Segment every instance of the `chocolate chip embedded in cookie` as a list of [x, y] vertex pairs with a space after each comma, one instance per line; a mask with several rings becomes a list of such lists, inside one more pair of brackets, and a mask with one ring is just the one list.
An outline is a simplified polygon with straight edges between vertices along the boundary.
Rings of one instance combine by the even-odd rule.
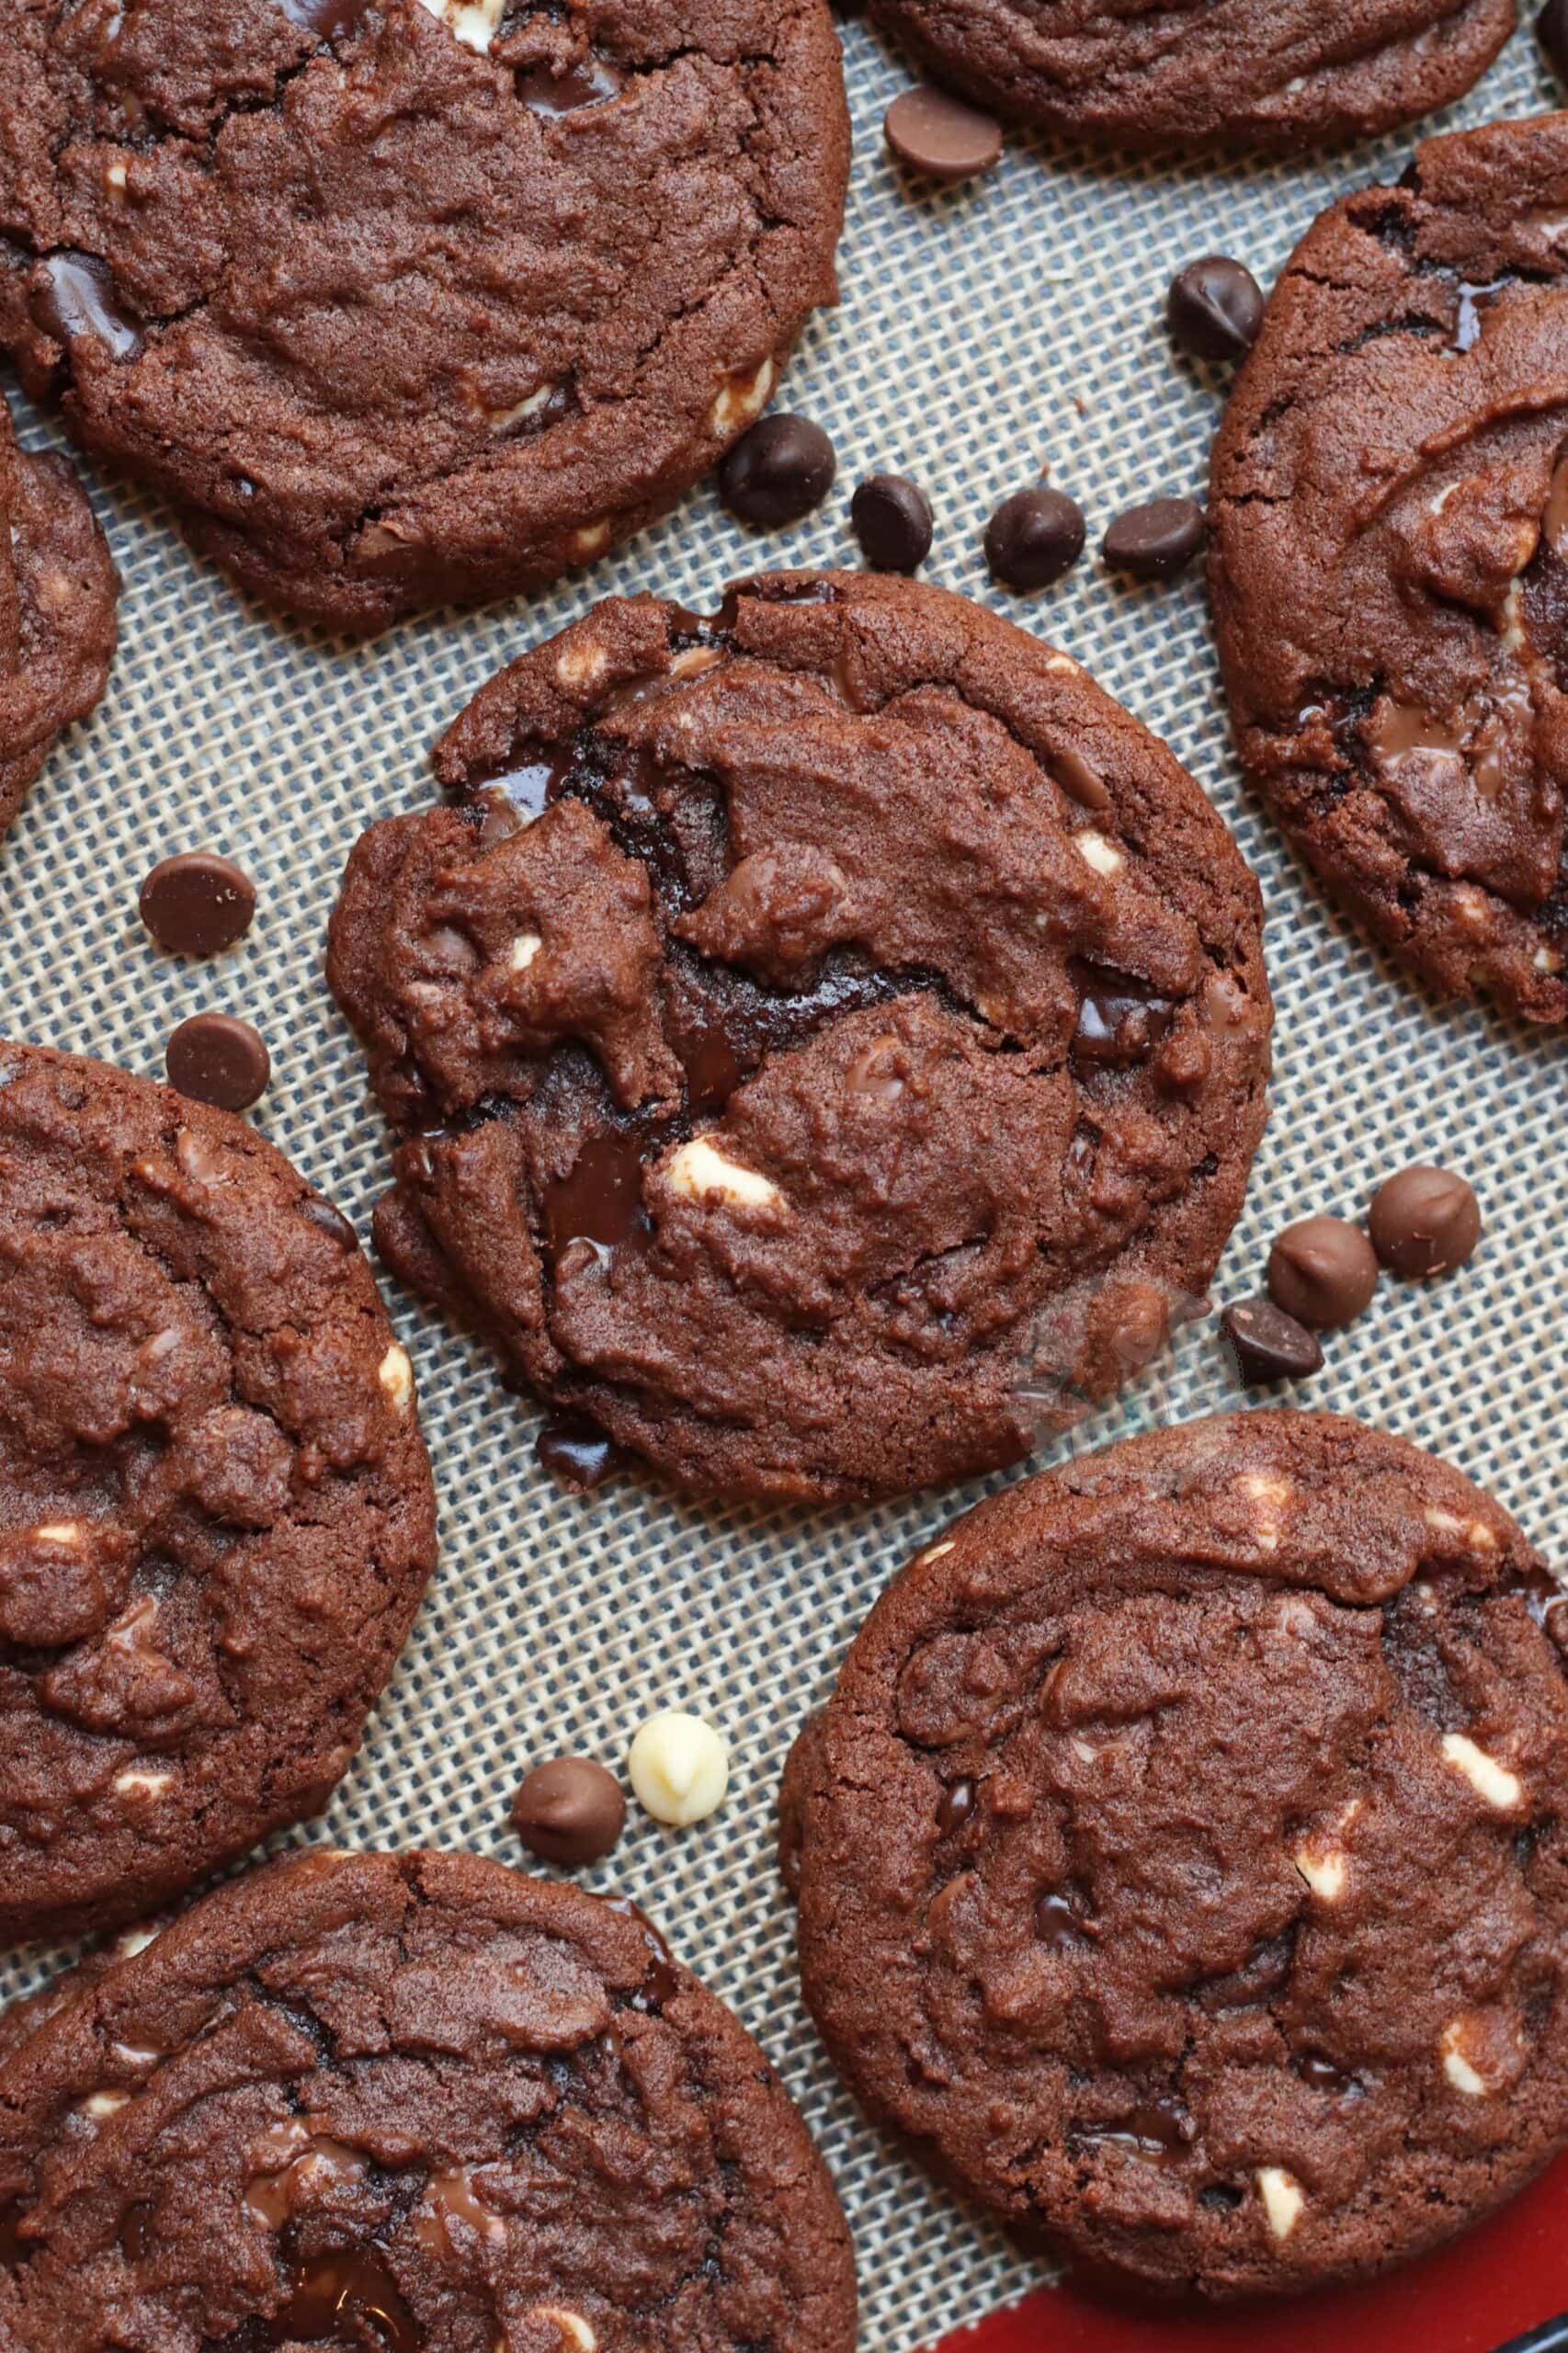
[[1236, 1213], [1263, 1119], [1270, 1019], [1256, 888], [1216, 813], [1168, 752], [1066, 657], [949, 592], [858, 573], [781, 574], [742, 583], [710, 622], [652, 598], [607, 602], [487, 685], [436, 748], [436, 769], [458, 805], [377, 824], [355, 848], [331, 931], [329, 980], [368, 1051], [376, 1094], [403, 1138], [376, 1227], [382, 1254], [419, 1290], [478, 1325], [535, 1388], [700, 1491], [826, 1498], [894, 1492], [1006, 1462], [1142, 1365], [1202, 1293]]
[[134, 1955], [62, 1988], [60, 2003], [0, 2063], [0, 2338], [37, 2353], [101, 2353], [107, 2312], [150, 2346], [246, 2353], [254, 2347], [338, 2343], [397, 2353], [610, 2353], [617, 2347], [703, 2347], [703, 2353], [854, 2353], [855, 2294], [850, 2245], [828, 2176], [777, 2075], [731, 2012], [678, 1963], [636, 1909], [460, 1855], [311, 1855], [256, 1872], [207, 1898]]
[[1568, 1019], [1568, 868], [1563, 852], [1568, 745], [1568, 114], [1427, 142], [1400, 185], [1353, 195], [1317, 221], [1287, 267], [1229, 405], [1214, 451], [1210, 504], [1210, 583], [1221, 656], [1242, 759], [1285, 828], [1334, 893], [1401, 958], [1445, 994], [1488, 994], [1534, 1022]]
[[1568, 2140], [1568, 1715], [1562, 1593], [1505, 1512], [1457, 1472], [1401, 1440], [1336, 1416], [1271, 1411], [1198, 1423], [1114, 1446], [982, 1504], [918, 1557], [886, 1591], [849, 1650], [834, 1698], [796, 1745], [781, 1794], [781, 1860], [800, 1893], [799, 1948], [806, 1997], [849, 2086], [1005, 2220], [1151, 2287], [1221, 2296], [1300, 2290], [1387, 2267], [1459, 2231], [1518, 2188]]
[[16, 444], [8, 410], [0, 395], [0, 835], [20, 809], [27, 790], [62, 729], [91, 712], [102, 696], [116, 640], [119, 578], [82, 488], [63, 459], [24, 454]]
[[1261, 145], [1272, 152], [1364, 138], [1434, 111], [1463, 95], [1490, 63], [1516, 26], [1516, 0], [1163, 0], [1136, 7], [1117, 0], [871, 0], [871, 13], [922, 62], [972, 98], [1017, 119], [1130, 148]]
[[597, 556], [672, 506], [760, 414], [812, 308], [832, 300], [849, 142], [838, 46], [824, 0], [92, 0], [68, 10], [0, 0], [7, 106], [0, 134], [0, 339], [36, 395], [57, 397], [77, 439], [172, 498], [195, 545], [265, 598], [343, 629], [373, 629], [420, 607], [533, 588]]
[[405, 1353], [394, 1341], [350, 1227], [244, 1123], [104, 1065], [0, 1043], [0, 1939], [97, 1928], [150, 1909], [271, 1830], [318, 1810], [352, 1756], [367, 1711], [386, 1681], [434, 1562], [434, 1500]]

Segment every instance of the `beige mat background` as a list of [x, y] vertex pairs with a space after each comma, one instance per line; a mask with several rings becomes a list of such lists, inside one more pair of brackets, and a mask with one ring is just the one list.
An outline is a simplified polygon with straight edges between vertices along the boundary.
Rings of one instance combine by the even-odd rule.
[[[357, 1056], [319, 978], [324, 924], [346, 853], [367, 820], [426, 800], [429, 743], [499, 664], [607, 594], [647, 586], [706, 608], [739, 569], [852, 559], [847, 495], [873, 468], [910, 472], [928, 488], [938, 523], [928, 578], [973, 594], [1067, 648], [1176, 748], [1230, 818], [1264, 884], [1278, 1020], [1273, 1117], [1215, 1302], [1256, 1287], [1270, 1233], [1308, 1208], [1358, 1213], [1375, 1178], [1414, 1157], [1444, 1159], [1472, 1176], [1488, 1220], [1478, 1259], [1437, 1290], [1388, 1285], [1302, 1398], [1377, 1419], [1449, 1455], [1509, 1505], [1553, 1557], [1568, 1555], [1562, 1047], [1481, 1013], [1435, 1007], [1336, 919], [1237, 784], [1197, 577], [1156, 592], [1117, 589], [1091, 554], [1064, 586], [1029, 603], [987, 583], [978, 537], [995, 500], [1045, 465], [1087, 508], [1092, 543], [1122, 504], [1201, 488], [1221, 380], [1172, 358], [1160, 321], [1167, 278], [1199, 252], [1234, 251], [1267, 282], [1318, 208], [1342, 188], [1402, 169], [1411, 138], [1297, 167], [1150, 167], [1015, 139], [996, 174], [967, 192], [913, 198], [884, 156], [880, 119], [908, 73], [864, 24], [844, 28], [857, 144], [837, 313], [817, 322], [781, 395], [835, 434], [841, 477], [826, 508], [790, 532], [754, 539], [722, 513], [710, 486], [613, 561], [533, 604], [418, 622], [357, 650], [277, 624], [188, 557], [156, 504], [117, 485], [98, 504], [125, 580], [121, 651], [102, 711], [57, 752], [0, 856], [0, 1029], [162, 1074], [163, 1040], [178, 1018], [209, 1005], [250, 1016], [270, 1040], [276, 1076], [257, 1122], [366, 1231], [384, 1150]], [[506, 1807], [528, 1761], [582, 1748], [620, 1767], [634, 1726], [657, 1705], [687, 1703], [721, 1723], [733, 1753], [732, 1797], [719, 1817], [684, 1835], [635, 1817], [618, 1852], [588, 1882], [629, 1889], [759, 2036], [805, 2109], [835, 2172], [858, 2246], [867, 2353], [904, 2353], [1028, 2287], [1030, 2268], [858, 2120], [820, 2055], [795, 1991], [790, 1919], [771, 1865], [773, 1793], [786, 1748], [881, 1583], [972, 1491], [872, 1510], [809, 1515], [701, 1509], [634, 1478], [582, 1501], [560, 1495], [534, 1466], [535, 1412], [505, 1394], [485, 1355], [393, 1293], [392, 1307], [414, 1357], [441, 1500], [443, 1559], [412, 1643], [318, 1837], [347, 1843], [465, 1845], [517, 1861]], [[240, 949], [208, 966], [157, 957], [135, 918], [137, 883], [157, 856], [210, 843], [239, 858], [259, 883], [259, 919]], [[1238, 1403], [1209, 1319], [1131, 1397], [1074, 1432], [1072, 1448]], [[1554, 94], [1524, 29], [1470, 100], [1436, 127], [1537, 110]], [[53, 1956], [0, 1957], [0, 1996], [34, 1985]], [[29, 443], [52, 429], [24, 414]]]

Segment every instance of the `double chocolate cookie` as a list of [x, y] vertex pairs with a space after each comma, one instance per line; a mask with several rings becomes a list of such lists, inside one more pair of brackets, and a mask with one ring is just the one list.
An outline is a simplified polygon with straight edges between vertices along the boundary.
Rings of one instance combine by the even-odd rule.
[[1568, 1018], [1568, 870], [1563, 858], [1568, 768], [1568, 114], [1427, 142], [1399, 185], [1353, 195], [1319, 219], [1290, 259], [1233, 396], [1214, 450], [1210, 506], [1210, 581], [1221, 657], [1243, 761], [1288, 832], [1332, 891], [1401, 957], [1444, 994], [1487, 993], [1535, 1022]]
[[437, 745], [434, 765], [456, 806], [381, 821], [356, 847], [332, 926], [329, 972], [402, 1142], [375, 1229], [383, 1256], [417, 1290], [478, 1325], [536, 1388], [699, 1490], [809, 1499], [892, 1493], [1018, 1459], [1039, 1434], [1140, 1367], [1203, 1290], [1235, 1216], [1264, 1118], [1271, 1011], [1260, 957], [1258, 893], [1221, 820], [1172, 756], [1065, 656], [950, 593], [875, 575], [799, 574], [744, 582], [709, 621], [650, 597], [608, 602], [487, 685]]
[[594, 2353], [633, 2345], [648, 2353], [853, 2353], [856, 2300], [849, 2243], [828, 2177], [778, 2079], [738, 2021], [677, 1962], [637, 1911], [463, 1855], [322, 1855], [279, 1863], [211, 1896], [136, 1953], [74, 1984], [0, 2063], [0, 2341], [38, 2353], [97, 2353], [110, 2341], [173, 2353], [237, 2353], [324, 2343], [410, 2353]]
[[104, 1065], [0, 1043], [0, 1939], [73, 1932], [143, 1913], [269, 1831], [320, 1808], [345, 1768], [406, 1633], [435, 1558], [434, 1501], [406, 1353], [395, 1343], [349, 1224], [243, 1122]]
[[1392, 2264], [1461, 2228], [1526, 2182], [1568, 2138], [1568, 1604], [1506, 1514], [1458, 1473], [1401, 1440], [1336, 1417], [1271, 1412], [1198, 1423], [1124, 1443], [983, 1503], [902, 1573], [855, 1639], [829, 1706], [796, 1744], [782, 1792], [782, 1861], [800, 1899], [800, 1955], [807, 1998], [849, 2085], [1004, 2219], [1152, 2288], [1221, 2295], [1300, 2289]]
[[872, 13], [935, 72], [978, 100], [1017, 119], [1130, 148], [1263, 145], [1272, 152], [1370, 136], [1448, 105], [1469, 89], [1503, 46], [1517, 23], [1515, 0], [1159, 0], [1152, 6], [1127, 0], [872, 0]]
[[65, 460], [52, 455], [28, 455], [18, 449], [4, 397], [0, 395], [0, 835], [8, 828], [59, 733], [95, 708], [102, 695], [115, 645], [119, 578], [82, 488]]
[[831, 299], [849, 146], [839, 55], [824, 0], [88, 0], [75, 7], [0, 0], [0, 337], [35, 393], [55, 395], [83, 445], [157, 486], [181, 509], [191, 540], [258, 595], [343, 629], [371, 629], [418, 607], [529, 588], [597, 555], [670, 506], [759, 414], [812, 308]]

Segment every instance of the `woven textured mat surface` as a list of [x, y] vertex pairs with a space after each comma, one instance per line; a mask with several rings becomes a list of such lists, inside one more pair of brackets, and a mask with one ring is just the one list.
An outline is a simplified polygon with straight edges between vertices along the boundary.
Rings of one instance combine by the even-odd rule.
[[[1435, 1291], [1388, 1283], [1302, 1400], [1380, 1421], [1445, 1453], [1497, 1494], [1554, 1559], [1567, 1553], [1568, 1227], [1560, 1176], [1564, 1048], [1478, 1011], [1436, 1007], [1337, 920], [1238, 785], [1197, 575], [1163, 592], [1116, 589], [1091, 553], [1063, 586], [1033, 602], [1009, 600], [987, 583], [978, 536], [994, 502], [1046, 464], [1088, 510], [1092, 550], [1111, 514], [1138, 497], [1202, 489], [1218, 381], [1172, 359], [1160, 319], [1167, 278], [1199, 252], [1236, 252], [1267, 282], [1317, 210], [1343, 188], [1401, 170], [1415, 134], [1304, 166], [1149, 167], [1015, 139], [996, 174], [967, 192], [913, 200], [884, 157], [880, 118], [909, 74], [864, 25], [845, 28], [857, 147], [837, 312], [817, 321], [780, 396], [834, 433], [841, 476], [826, 509], [789, 532], [754, 539], [723, 514], [710, 485], [611, 562], [536, 602], [416, 623], [351, 650], [268, 619], [188, 555], [156, 504], [116, 485], [97, 497], [125, 583], [120, 654], [102, 711], [59, 748], [0, 855], [0, 1029], [161, 1075], [163, 1041], [178, 1018], [209, 1005], [249, 1015], [270, 1040], [276, 1076], [257, 1122], [365, 1230], [386, 1153], [358, 1056], [320, 979], [324, 925], [347, 851], [368, 819], [429, 800], [428, 745], [486, 676], [607, 593], [648, 587], [710, 609], [731, 574], [776, 563], [852, 561], [847, 494], [875, 467], [923, 481], [938, 517], [929, 578], [979, 597], [1069, 650], [1176, 748], [1228, 816], [1264, 885], [1278, 1021], [1274, 1114], [1215, 1299], [1256, 1288], [1272, 1232], [1309, 1208], [1358, 1213], [1376, 1177], [1415, 1157], [1449, 1161], [1477, 1183], [1488, 1224], [1478, 1258]], [[415, 1368], [441, 1503], [443, 1559], [410, 1647], [317, 1837], [346, 1844], [466, 1846], [519, 1861], [505, 1812], [527, 1762], [579, 1748], [620, 1767], [633, 1728], [656, 1705], [687, 1703], [721, 1723], [733, 1751], [732, 1797], [719, 1817], [683, 1835], [641, 1818], [587, 1883], [627, 1888], [760, 2037], [804, 2108], [835, 2172], [858, 2244], [868, 2353], [903, 2353], [1018, 2292], [1039, 2274], [858, 2120], [816, 2047], [794, 1985], [791, 1920], [771, 1865], [773, 1798], [786, 1747], [881, 1584], [974, 1490], [864, 1511], [811, 1515], [701, 1508], [633, 1478], [582, 1500], [562, 1495], [534, 1466], [535, 1411], [504, 1392], [489, 1358], [385, 1286]], [[210, 843], [256, 876], [261, 911], [246, 943], [213, 965], [157, 957], [135, 917], [137, 883], [158, 856]], [[1188, 1329], [1152, 1378], [1065, 1441], [1074, 1451], [1150, 1424], [1238, 1404], [1210, 1321]], [[1539, 110], [1554, 95], [1525, 30], [1468, 101], [1429, 129]], [[39, 1983], [55, 1956], [0, 1958], [0, 1996]], [[21, 410], [25, 439], [41, 447], [53, 428]]]

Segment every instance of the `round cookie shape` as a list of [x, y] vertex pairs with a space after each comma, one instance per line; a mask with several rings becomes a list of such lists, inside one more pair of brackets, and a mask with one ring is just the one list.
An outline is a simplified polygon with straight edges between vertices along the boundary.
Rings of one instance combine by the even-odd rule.
[[1336, 1416], [1278, 1412], [1221, 1417], [1127, 1441], [1011, 1489], [963, 1517], [895, 1579], [852, 1644], [832, 1699], [792, 1753], [781, 1799], [781, 1858], [799, 1893], [800, 1961], [807, 1999], [850, 2087], [1006, 2221], [1148, 2287], [1222, 2296], [1300, 2289], [1385, 2267], [1456, 2232], [1526, 2182], [1567, 2139], [1568, 1711], [1560, 1590], [1506, 1514], [1457, 1472], [1397, 1438]]
[[57, 737], [67, 726], [89, 714], [101, 699], [116, 642], [119, 577], [85, 496], [71, 467], [58, 456], [25, 454], [17, 446], [8, 410], [0, 397], [0, 836], [7, 830]]
[[973, 99], [1017, 119], [1128, 149], [1265, 146], [1273, 153], [1369, 137], [1447, 106], [1471, 87], [1516, 27], [1516, 0], [1159, 0], [1151, 7], [1119, 0], [871, 0], [871, 13], [926, 66]]
[[350, 1225], [244, 1123], [103, 1064], [0, 1043], [0, 1940], [71, 1933], [142, 1915], [272, 1830], [319, 1810], [354, 1754], [366, 1713], [389, 1677], [435, 1560], [434, 1499], [406, 1354], [396, 1345]]
[[1209, 572], [1218, 642], [1238, 746], [1248, 774], [1329, 890], [1404, 962], [1444, 995], [1490, 995], [1508, 1011], [1542, 1024], [1568, 1018], [1568, 865], [1563, 853], [1568, 734], [1568, 113], [1426, 142], [1399, 186], [1360, 191], [1320, 217], [1288, 264], [1227, 409], [1212, 458]]
[[378, 823], [355, 848], [331, 929], [328, 978], [368, 1052], [375, 1092], [403, 1139], [375, 1229], [382, 1254], [418, 1290], [479, 1326], [532, 1386], [700, 1492], [827, 1499], [898, 1492], [1010, 1461], [1142, 1365], [1202, 1293], [1235, 1215], [1264, 1117], [1270, 1021], [1256, 887], [1216, 813], [1168, 752], [1067, 658], [950, 592], [858, 573], [775, 574], [740, 584], [710, 621], [650, 597], [608, 601], [488, 684], [436, 747], [436, 771], [457, 805]]
[[275, 1864], [207, 1898], [135, 1955], [62, 1989], [58, 2004], [0, 2062], [0, 2335], [38, 2353], [99, 2353], [106, 2314], [168, 2353], [239, 2353], [271, 2345], [364, 2342], [398, 2353], [591, 2353], [614, 2347], [853, 2353], [856, 2295], [849, 2240], [826, 2172], [777, 2075], [732, 2013], [680, 1965], [637, 1910], [461, 1854], [325, 1854]]
[[848, 133], [838, 46], [824, 0], [139, 0], [133, 11], [92, 0], [84, 8], [17, 11], [0, 157], [0, 339], [35, 395], [55, 398], [79, 442], [170, 497], [194, 545], [264, 599], [344, 631], [372, 631], [414, 609], [534, 588], [597, 556], [670, 507], [763, 410], [810, 312], [836, 297], [833, 263], [847, 174]]

